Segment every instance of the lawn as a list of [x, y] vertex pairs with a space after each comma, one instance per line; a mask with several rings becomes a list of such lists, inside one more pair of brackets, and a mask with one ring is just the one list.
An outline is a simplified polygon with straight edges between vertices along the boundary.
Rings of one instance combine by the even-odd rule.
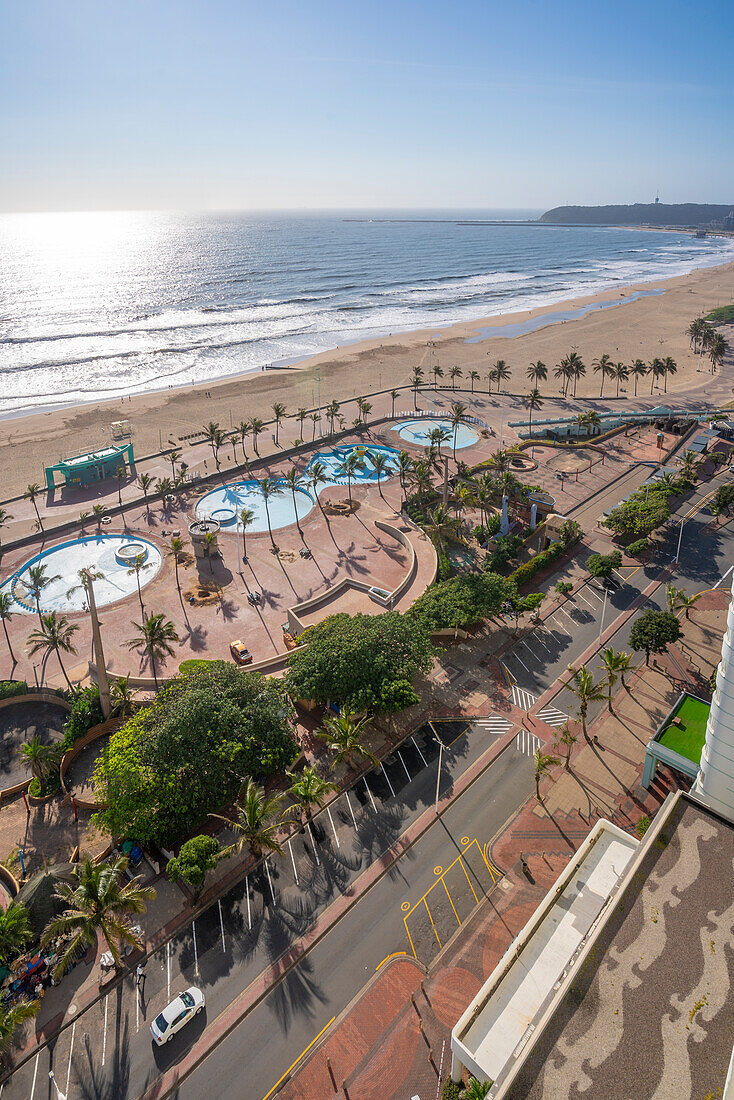
[[710, 705], [686, 694], [671, 716], [671, 721], [676, 718], [682, 722], [682, 728], [669, 724], [660, 737], [661, 744], [695, 763], [699, 763], [704, 740]]

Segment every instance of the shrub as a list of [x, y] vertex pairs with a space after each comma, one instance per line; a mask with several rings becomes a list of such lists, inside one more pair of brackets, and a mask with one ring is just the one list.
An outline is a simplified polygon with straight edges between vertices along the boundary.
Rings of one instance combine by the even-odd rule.
[[194, 837], [183, 844], [178, 855], [171, 858], [168, 862], [166, 870], [169, 877], [173, 882], [184, 881], [194, 888], [197, 893], [203, 885], [206, 874], [217, 866], [219, 849], [219, 842], [210, 835], [203, 834]]
[[555, 592], [560, 596], [568, 596], [572, 592], [573, 588], [572, 582], [560, 581], [554, 587]]
[[31, 797], [45, 797], [56, 793], [60, 788], [60, 777], [58, 767], [54, 770], [50, 770], [44, 779], [43, 785], [36, 776], [32, 779], [29, 785], [28, 792]]
[[431, 585], [415, 602], [405, 615], [409, 620], [420, 623], [421, 627], [429, 633], [439, 630], [454, 627], [472, 627], [482, 620], [498, 613], [504, 603], [512, 599], [515, 594], [515, 587], [508, 579], [492, 573], [472, 573], [460, 575], [449, 580]]
[[0, 700], [28, 694], [28, 684], [24, 681], [4, 680], [0, 680]]
[[103, 717], [98, 685], [90, 685], [77, 692], [73, 700], [71, 712], [63, 727], [63, 738], [62, 745], [63, 751], [68, 750], [74, 743], [94, 726], [99, 724], [103, 721]]
[[462, 1089], [463, 1088], [462, 1084], [454, 1082], [450, 1077], [444, 1084], [442, 1092], [442, 1100], [460, 1100]]
[[635, 830], [640, 839], [644, 836], [651, 824], [651, 818], [644, 814], [637, 822], [635, 826]]
[[564, 551], [563, 545], [559, 542], [554, 542], [549, 545], [546, 550], [542, 551], [533, 558], [519, 566], [511, 573], [509, 579], [513, 581], [518, 587], [531, 579], [540, 571], [558, 559]]
[[483, 570], [491, 572], [496, 572], [508, 564], [512, 558], [516, 556], [518, 550], [522, 543], [521, 536], [514, 534], [503, 535], [496, 538], [483, 563]]
[[649, 549], [649, 538], [642, 538], [628, 545], [626, 551], [629, 555], [635, 557], [639, 556]]
[[617, 550], [605, 555], [594, 553], [587, 558], [586, 567], [591, 576], [595, 577], [606, 578], [610, 577], [614, 569], [619, 567], [622, 562], [622, 556], [621, 552]]

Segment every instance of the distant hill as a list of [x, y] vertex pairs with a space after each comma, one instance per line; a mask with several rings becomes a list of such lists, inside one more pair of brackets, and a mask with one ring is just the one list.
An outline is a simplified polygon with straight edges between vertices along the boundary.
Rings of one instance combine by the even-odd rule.
[[554, 208], [542, 214], [539, 220], [543, 223], [585, 225], [644, 225], [694, 227], [716, 225], [721, 226], [733, 224], [734, 204], [727, 205], [697, 204], [692, 203], [680, 204], [649, 203], [645, 204], [597, 206], [567, 206]]

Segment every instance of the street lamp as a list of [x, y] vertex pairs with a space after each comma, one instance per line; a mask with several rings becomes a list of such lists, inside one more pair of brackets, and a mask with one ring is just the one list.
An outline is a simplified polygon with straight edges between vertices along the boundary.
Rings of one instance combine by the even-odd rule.
[[61, 1092], [55, 1079], [54, 1071], [49, 1071], [49, 1080], [52, 1081], [56, 1090], [57, 1100], [66, 1100], [66, 1094]]
[[440, 747], [439, 752], [437, 776], [435, 803], [435, 812], [438, 813], [438, 807], [439, 793], [442, 756], [444, 746], [442, 741], [438, 738]]
[[598, 644], [600, 643], [603, 631], [603, 627], [605, 614], [606, 605], [608, 593], [608, 589], [605, 584], [604, 594], [604, 598], [598, 638]]

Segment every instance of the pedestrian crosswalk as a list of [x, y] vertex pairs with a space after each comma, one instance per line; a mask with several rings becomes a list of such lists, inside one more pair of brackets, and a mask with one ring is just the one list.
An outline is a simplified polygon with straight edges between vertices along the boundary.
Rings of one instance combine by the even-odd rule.
[[533, 757], [536, 751], [541, 748], [542, 743], [539, 737], [524, 728], [520, 730], [515, 739], [515, 746], [518, 751], [527, 756]]
[[537, 697], [533, 693], [522, 688], [514, 682], [511, 688], [511, 692], [513, 704], [523, 710], [527, 711], [531, 709], [535, 702]]
[[563, 725], [568, 721], [568, 715], [551, 706], [546, 706], [539, 710], [537, 716], [551, 726], [556, 727]]
[[485, 718], [476, 719], [475, 721], [478, 726], [497, 736], [501, 735], [509, 730], [514, 723], [499, 715], [490, 715]]

